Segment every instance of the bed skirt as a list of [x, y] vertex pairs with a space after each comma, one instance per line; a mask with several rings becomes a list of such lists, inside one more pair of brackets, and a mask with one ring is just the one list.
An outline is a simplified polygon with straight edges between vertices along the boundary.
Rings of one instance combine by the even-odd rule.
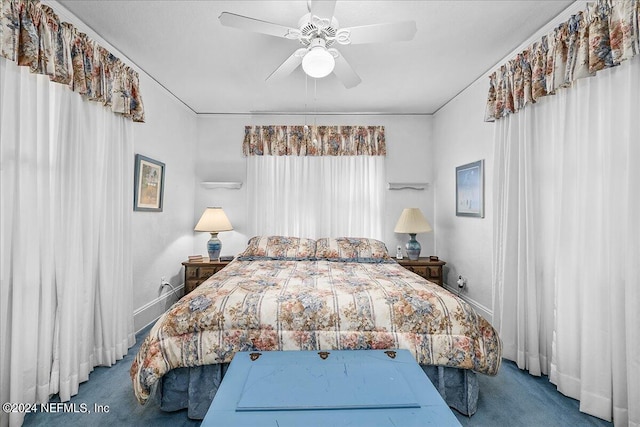
[[[199, 420], [203, 419], [228, 368], [229, 363], [186, 368], [179, 368], [171, 370], [158, 382], [153, 398], [159, 405], [162, 410], [170, 412], [184, 409], [188, 409], [188, 418]], [[437, 366], [426, 366], [420, 365], [448, 405], [463, 414], [470, 416], [476, 412], [479, 388], [475, 372], [456, 368]]]

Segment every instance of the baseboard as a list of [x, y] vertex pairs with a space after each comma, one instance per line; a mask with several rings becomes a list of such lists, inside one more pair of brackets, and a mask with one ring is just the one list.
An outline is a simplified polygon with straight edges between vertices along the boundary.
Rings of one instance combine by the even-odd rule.
[[183, 284], [175, 288], [171, 288], [171, 290], [160, 295], [160, 296], [134, 311], [134, 328], [136, 333], [143, 329], [150, 324], [156, 321], [165, 311], [183, 295], [184, 285]]
[[[493, 311], [485, 306], [472, 299], [465, 295], [461, 293], [459, 296], [461, 298], [472, 306], [475, 311], [491, 323], [493, 319]], [[443, 286], [449, 291], [456, 295], [458, 295], [458, 289], [447, 285]]]

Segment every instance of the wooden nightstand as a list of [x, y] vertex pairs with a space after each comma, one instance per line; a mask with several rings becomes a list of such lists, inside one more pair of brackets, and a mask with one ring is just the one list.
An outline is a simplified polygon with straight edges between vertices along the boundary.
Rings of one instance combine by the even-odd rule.
[[182, 263], [185, 270], [185, 279], [184, 281], [185, 295], [195, 289], [199, 285], [232, 261], [230, 260], [215, 260], [211, 261], [207, 258], [202, 262], [191, 262], [187, 261]]
[[401, 265], [407, 269], [423, 277], [428, 280], [437, 284], [443, 287], [443, 266], [447, 263], [441, 260], [435, 261], [430, 260], [429, 257], [421, 257], [417, 260], [413, 261], [407, 258], [395, 260]]

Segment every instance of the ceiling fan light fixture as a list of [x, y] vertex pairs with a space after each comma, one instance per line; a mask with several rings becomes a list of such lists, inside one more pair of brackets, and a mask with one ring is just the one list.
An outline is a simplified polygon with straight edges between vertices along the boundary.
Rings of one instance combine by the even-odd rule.
[[302, 63], [302, 67], [305, 73], [311, 77], [316, 78], [321, 78], [325, 77], [331, 73], [335, 66], [335, 60], [332, 54], [326, 49], [324, 40], [317, 38], [312, 41], [310, 49], [303, 58]]

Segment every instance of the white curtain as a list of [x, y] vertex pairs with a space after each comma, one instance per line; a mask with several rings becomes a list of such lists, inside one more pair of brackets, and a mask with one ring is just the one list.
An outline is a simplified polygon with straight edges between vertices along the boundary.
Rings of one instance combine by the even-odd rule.
[[[131, 120], [116, 115], [99, 104], [87, 102], [63, 85], [50, 82], [46, 76], [31, 74], [28, 69], [0, 57], [0, 375], [0, 402], [46, 402], [51, 394], [59, 393], [63, 402], [78, 393], [78, 384], [86, 379], [95, 365], [110, 365], [125, 355], [134, 341], [132, 305], [131, 224], [133, 142]], [[2, 413], [2, 425], [20, 425], [24, 415]]]
[[383, 239], [384, 188], [385, 174], [385, 156], [247, 156], [248, 227], [252, 235], [281, 235], [314, 238], [347, 236]]
[[638, 217], [640, 207], [640, 56], [619, 66], [599, 72], [597, 76], [579, 80], [571, 87], [496, 122], [495, 153], [495, 278], [494, 321], [504, 342], [504, 356], [534, 374], [546, 373], [561, 392], [580, 401], [580, 410], [623, 426], [640, 426], [640, 227]]

